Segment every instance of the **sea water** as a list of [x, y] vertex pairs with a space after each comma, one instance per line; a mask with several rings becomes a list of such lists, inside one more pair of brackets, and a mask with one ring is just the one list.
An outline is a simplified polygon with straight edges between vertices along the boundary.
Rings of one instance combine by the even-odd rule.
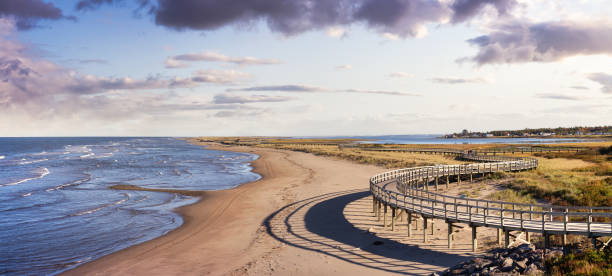
[[158, 237], [182, 225], [182, 218], [171, 210], [177, 207], [193, 203], [198, 199], [173, 193], [117, 190], [108, 189], [114, 185], [133, 185], [149, 188], [193, 190], [216, 190], [233, 188], [241, 184], [259, 179], [259, 175], [252, 172], [249, 163], [258, 157], [253, 154], [228, 152], [205, 149], [175, 138], [0, 138], [0, 275], [42, 275], [55, 274], [121, 249]]

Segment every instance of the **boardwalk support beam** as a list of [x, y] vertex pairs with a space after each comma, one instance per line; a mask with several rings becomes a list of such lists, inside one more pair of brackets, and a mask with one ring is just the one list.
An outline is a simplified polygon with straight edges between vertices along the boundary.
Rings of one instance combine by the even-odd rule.
[[477, 237], [477, 227], [474, 225], [471, 226], [472, 230], [472, 252], [475, 252], [478, 246]]

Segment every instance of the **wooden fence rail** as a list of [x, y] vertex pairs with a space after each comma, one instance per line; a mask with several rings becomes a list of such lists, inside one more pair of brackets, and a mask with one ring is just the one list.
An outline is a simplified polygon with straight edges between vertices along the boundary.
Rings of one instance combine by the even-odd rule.
[[[382, 206], [391, 208], [394, 214], [397, 209], [410, 214], [418, 214], [424, 218], [424, 223], [429, 219], [442, 219], [449, 223], [449, 248], [453, 222], [469, 224], [473, 230], [473, 250], [476, 250], [476, 227], [488, 227], [497, 228], [505, 232], [518, 231], [541, 233], [545, 236], [547, 246], [550, 234], [562, 234], [565, 242], [567, 234], [585, 235], [589, 237], [612, 236], [612, 207], [572, 206], [561, 206], [542, 204], [529, 204], [479, 199], [448, 195], [438, 192], [442, 181], [448, 186], [451, 178], [459, 185], [462, 178], [469, 177], [470, 181], [474, 175], [484, 175], [488, 173], [523, 171], [537, 168], [538, 162], [536, 158], [483, 155], [471, 151], [461, 154], [462, 159], [482, 162], [470, 164], [426, 166], [394, 170], [374, 175], [370, 180], [370, 189], [374, 199], [373, 210], [380, 217]], [[506, 245], [508, 245], [508, 234], [506, 234]]]

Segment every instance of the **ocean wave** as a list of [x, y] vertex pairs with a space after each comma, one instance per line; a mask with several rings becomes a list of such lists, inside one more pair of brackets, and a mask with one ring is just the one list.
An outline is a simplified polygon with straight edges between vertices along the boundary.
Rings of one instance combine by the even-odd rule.
[[0, 155], [0, 160], [5, 159], [6, 156], [2, 155]]
[[106, 204], [103, 205], [93, 209], [82, 211], [68, 216], [79, 216], [94, 213], [103, 209], [113, 206], [121, 204], [124, 202], [125, 202], [130, 199], [130, 195], [126, 193], [124, 193], [125, 198], [117, 201]]
[[88, 177], [71, 182], [67, 183], [51, 188], [46, 189], [45, 191], [49, 192], [52, 191], [62, 189], [66, 187], [79, 185], [88, 181], [91, 180], [91, 176], [89, 175]]
[[33, 192], [30, 192], [23, 194], [22, 197], [26, 197], [31, 196]]
[[23, 159], [22, 157], [21, 162], [18, 162], [19, 165], [25, 165], [37, 163], [46, 161], [50, 160], [46, 158], [40, 159], [31, 160]]
[[43, 167], [43, 168], [38, 170], [39, 175], [37, 176], [23, 179], [9, 183], [5, 184], [0, 184], [0, 187], [5, 186], [11, 186], [16, 185], [29, 181], [42, 178], [49, 174], [50, 172], [47, 168]]
[[64, 150], [70, 153], [82, 153], [91, 152], [91, 150], [89, 147], [90, 145], [77, 146], [67, 145], [68, 146], [64, 146]]
[[92, 152], [81, 156], [79, 157], [81, 158], [87, 158], [95, 155], [96, 154]]

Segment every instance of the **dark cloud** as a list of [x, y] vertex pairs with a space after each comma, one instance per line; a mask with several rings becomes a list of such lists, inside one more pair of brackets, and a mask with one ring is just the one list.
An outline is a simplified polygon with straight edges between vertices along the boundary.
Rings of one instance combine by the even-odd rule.
[[353, 3], [345, 0], [337, 1], [271, 0], [235, 0], [231, 1], [217, 0], [189, 0], [185, 1], [159, 0], [155, 15], [155, 23], [178, 30], [188, 29], [205, 30], [213, 30], [227, 25], [251, 23], [257, 20], [266, 20], [270, 29], [286, 34], [293, 34], [334, 25], [344, 24], [349, 21], [349, 12]]
[[30, 29], [37, 26], [37, 22], [40, 20], [50, 20], [69, 19], [73, 20], [76, 18], [69, 16], [65, 16], [60, 9], [56, 7], [53, 3], [47, 2], [40, 0], [2, 0], [0, 3], [0, 17], [8, 17], [14, 19], [18, 29], [23, 30]]
[[581, 55], [606, 54], [612, 55], [612, 25], [605, 22], [571, 22], [567, 21], [535, 23], [514, 21], [509, 23], [497, 25], [490, 34], [467, 40], [470, 44], [478, 47], [478, 53], [474, 57], [462, 59], [472, 61], [480, 65], [506, 63], [543, 62], [551, 62], [560, 60], [566, 57]]
[[435, 77], [437, 78], [432, 78], [431, 81], [435, 83], [446, 84], [458, 84], [477, 83], [486, 83], [487, 81], [481, 78], [466, 78], [446, 77]]
[[587, 76], [589, 79], [600, 84], [602, 87], [601, 89], [603, 93], [612, 93], [612, 75], [604, 73], [592, 73]]
[[[156, 24], [177, 30], [213, 30], [227, 26], [250, 26], [262, 21], [266, 22], [270, 30], [287, 35], [293, 35], [308, 31], [354, 24], [363, 24], [382, 33], [390, 33], [400, 37], [417, 36], [424, 33], [426, 23], [443, 24], [449, 21], [456, 23], [467, 21], [481, 13], [487, 7], [491, 7], [501, 15], [505, 15], [516, 6], [516, 0], [457, 0], [453, 1], [435, 0], [270, 0], [159, 0], [155, 1], [137, 0], [140, 4], [140, 9], [146, 7], [149, 13], [154, 15]], [[121, 1], [115, 0], [82, 0], [77, 5], [77, 9], [91, 9], [104, 4], [110, 4]]]
[[565, 100], [577, 101], [583, 99], [582, 97], [567, 95], [563, 94], [551, 93], [540, 93], [536, 94], [537, 99], [538, 98], [546, 99]]
[[76, 3], [75, 9], [80, 10], [91, 10], [99, 7], [104, 4], [111, 4], [119, 2], [124, 2], [121, 0], [82, 0]]
[[457, 23], [466, 21], [482, 12], [482, 10], [488, 6], [492, 7], [496, 10], [499, 15], [507, 15], [514, 7], [518, 5], [517, 0], [455, 0], [451, 6], [454, 12], [452, 18], [452, 22]]
[[242, 104], [249, 103], [272, 102], [285, 102], [295, 99], [291, 97], [276, 96], [258, 95], [243, 96], [242, 95], [218, 94], [214, 96], [213, 103], [216, 104]]

